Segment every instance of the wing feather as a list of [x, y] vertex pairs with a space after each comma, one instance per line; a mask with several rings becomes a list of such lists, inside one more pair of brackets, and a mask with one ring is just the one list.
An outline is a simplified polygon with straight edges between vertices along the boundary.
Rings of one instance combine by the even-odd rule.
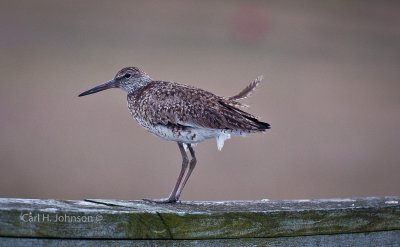
[[244, 99], [252, 95], [255, 90], [262, 80], [263, 78], [262, 74], [261, 76], [258, 77], [245, 88], [242, 91], [235, 95], [228, 98], [228, 100], [235, 101], [239, 100]]
[[[152, 124], [177, 125], [191, 127], [198, 127], [210, 129], [226, 129], [244, 131], [264, 131], [267, 127], [265, 124], [257, 120], [254, 116], [231, 105], [231, 101], [218, 96], [204, 90], [175, 83], [167, 82], [154, 82], [153, 86], [146, 89], [138, 100], [141, 108], [146, 109], [143, 113]], [[243, 93], [242, 96], [248, 95], [250, 93]]]

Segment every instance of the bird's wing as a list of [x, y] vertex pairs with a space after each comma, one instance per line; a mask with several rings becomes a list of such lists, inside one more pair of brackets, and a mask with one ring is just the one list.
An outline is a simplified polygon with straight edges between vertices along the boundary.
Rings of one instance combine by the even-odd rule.
[[229, 129], [234, 130], [257, 131], [262, 129], [266, 129], [265, 123], [258, 121], [255, 117], [250, 114], [238, 109], [230, 104], [229, 100], [222, 98], [204, 90], [174, 83], [160, 82], [152, 87], [148, 88], [142, 95], [141, 99], [142, 103], [142, 107], [148, 109], [146, 114], [153, 124], [176, 125], [214, 129]]

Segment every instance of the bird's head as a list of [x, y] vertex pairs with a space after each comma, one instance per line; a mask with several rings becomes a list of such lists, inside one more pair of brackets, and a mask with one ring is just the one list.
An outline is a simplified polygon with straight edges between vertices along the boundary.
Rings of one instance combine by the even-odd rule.
[[123, 90], [128, 93], [131, 93], [139, 88], [144, 86], [151, 82], [151, 79], [146, 73], [135, 67], [127, 67], [122, 69], [117, 73], [113, 79], [95, 87], [80, 94], [79, 97], [99, 92], [107, 89], [114, 88], [119, 88]]

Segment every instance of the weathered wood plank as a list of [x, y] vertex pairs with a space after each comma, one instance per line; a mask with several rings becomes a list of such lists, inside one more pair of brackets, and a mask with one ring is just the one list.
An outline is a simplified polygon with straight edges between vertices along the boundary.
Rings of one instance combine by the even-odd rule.
[[204, 247], [217, 246], [222, 247], [227, 246], [258, 246], [281, 247], [296, 247], [300, 246], [305, 247], [313, 247], [317, 246], [324, 247], [344, 247], [348, 246], [355, 247], [375, 247], [379, 246], [392, 247], [398, 247], [400, 244], [400, 231], [385, 231], [381, 232], [361, 233], [348, 234], [324, 235], [294, 237], [262, 238], [221, 239], [189, 240], [99, 240], [59, 239], [46, 239], [24, 238], [6, 238], [0, 237], [0, 247], [6, 246], [21, 247], [39, 246], [48, 247], [54, 246], [69, 247], [91, 247], [112, 246], [127, 247], [135, 246], [148, 247], [153, 246], [180, 247], [193, 246]]
[[343, 199], [276, 201], [265, 200], [261, 201], [203, 202], [185, 202], [174, 204], [155, 204], [141, 201], [97, 200], [77, 201], [21, 199], [0, 199], [0, 237], [56, 238], [89, 239], [136, 239], [157, 240], [180, 239], [185, 240], [218, 239], [263, 238], [314, 235], [333, 234], [363, 233], [381, 231], [395, 231], [398, 239], [398, 233], [394, 230], [400, 230], [400, 197], [383, 197], [377, 198]]

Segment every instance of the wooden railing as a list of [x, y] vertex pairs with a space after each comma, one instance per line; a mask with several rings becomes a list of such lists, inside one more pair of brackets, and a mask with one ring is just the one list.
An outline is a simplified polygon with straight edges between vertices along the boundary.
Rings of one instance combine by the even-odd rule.
[[72, 200], [49, 200], [0, 198], [0, 246], [152, 246], [400, 246], [400, 196], [391, 197], [342, 199], [298, 200], [223, 201], [197, 202], [186, 201], [174, 204], [157, 204], [139, 201], [105, 200], [98, 199], [78, 201]]

